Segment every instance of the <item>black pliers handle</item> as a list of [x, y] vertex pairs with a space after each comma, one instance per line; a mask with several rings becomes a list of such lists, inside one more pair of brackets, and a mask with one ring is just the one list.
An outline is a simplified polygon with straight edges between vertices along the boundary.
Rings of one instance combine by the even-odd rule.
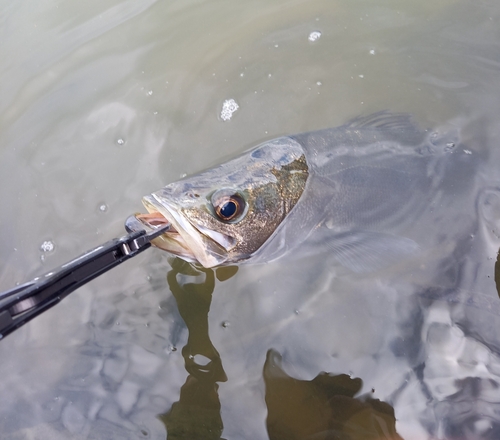
[[4, 292], [0, 292], [0, 340], [32, 319], [55, 305], [73, 291], [100, 275], [151, 247], [151, 241], [170, 229], [170, 224], [165, 224], [148, 231], [144, 229], [134, 230], [126, 236], [111, 240], [50, 272], [29, 282]]

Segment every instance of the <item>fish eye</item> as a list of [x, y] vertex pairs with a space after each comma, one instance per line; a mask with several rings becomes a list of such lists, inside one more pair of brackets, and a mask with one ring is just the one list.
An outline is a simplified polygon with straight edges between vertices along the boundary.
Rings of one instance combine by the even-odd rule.
[[238, 218], [245, 210], [246, 204], [243, 197], [233, 191], [229, 192], [226, 190], [220, 190], [212, 195], [212, 203], [215, 213], [220, 220], [227, 222]]

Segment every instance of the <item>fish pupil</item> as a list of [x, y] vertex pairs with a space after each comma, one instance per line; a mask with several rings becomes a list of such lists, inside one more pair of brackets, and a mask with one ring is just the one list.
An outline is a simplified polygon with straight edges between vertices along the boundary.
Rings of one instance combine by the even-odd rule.
[[245, 202], [242, 196], [229, 189], [222, 189], [217, 191], [211, 196], [211, 200], [214, 212], [218, 219], [225, 222], [242, 220], [240, 219], [245, 210]]
[[231, 219], [236, 214], [238, 206], [235, 201], [231, 200], [229, 200], [221, 206], [219, 211], [222, 218], [227, 219]]

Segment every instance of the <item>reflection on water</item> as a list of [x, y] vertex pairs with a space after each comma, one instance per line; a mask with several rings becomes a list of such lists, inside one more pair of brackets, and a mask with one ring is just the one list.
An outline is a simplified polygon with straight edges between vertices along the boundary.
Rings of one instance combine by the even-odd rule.
[[495, 264], [494, 277], [496, 288], [500, 299], [500, 249], [497, 255], [497, 259]]
[[[209, 338], [208, 325], [208, 315], [215, 285], [215, 271], [211, 269], [196, 268], [181, 260], [175, 259], [172, 265], [172, 269], [167, 276], [168, 284], [175, 298], [179, 312], [185, 322], [189, 332], [187, 344], [182, 348], [182, 353], [185, 363], [185, 367], [189, 375], [181, 389], [179, 401], [173, 404], [168, 412], [159, 416], [166, 426], [169, 439], [219, 439], [223, 428], [220, 412], [220, 404], [218, 394], [218, 382], [225, 382], [227, 378], [222, 366], [221, 358]], [[226, 279], [236, 273], [237, 268], [229, 267], [218, 269], [219, 279]]]
[[310, 381], [298, 380], [288, 376], [281, 366], [281, 356], [275, 350], [269, 350], [263, 373], [266, 386], [266, 403], [268, 411], [267, 428], [271, 440], [317, 439], [326, 440], [402, 440], [396, 432], [394, 410], [390, 405], [368, 395], [354, 397], [362, 389], [362, 379], [352, 378], [345, 374], [335, 375], [321, 373]]
[[[333, 440], [341, 439], [352, 440], [402, 440], [396, 432], [394, 410], [390, 405], [373, 398], [370, 394], [355, 397], [362, 388], [362, 380], [344, 374], [336, 375], [321, 373], [310, 381], [293, 379], [282, 369], [282, 356], [275, 350], [268, 351], [263, 370], [263, 377], [265, 385], [265, 400], [267, 408], [267, 429], [270, 440], [316, 439]], [[228, 267], [215, 270], [196, 267], [176, 258], [167, 276], [168, 285], [176, 300], [179, 312], [186, 324], [189, 333], [187, 342], [182, 351], [188, 376], [180, 391], [180, 397], [167, 412], [158, 416], [166, 426], [168, 439], [221, 439], [223, 424], [220, 411], [221, 407], [218, 392], [218, 383], [227, 381], [220, 356], [209, 338], [208, 315], [216, 283], [215, 277], [223, 282], [236, 274], [237, 267]]]

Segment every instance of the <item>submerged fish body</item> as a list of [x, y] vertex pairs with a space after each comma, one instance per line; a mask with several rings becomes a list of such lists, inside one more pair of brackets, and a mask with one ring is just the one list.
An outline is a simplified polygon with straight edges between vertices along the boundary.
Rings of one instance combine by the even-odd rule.
[[157, 239], [155, 245], [190, 262], [196, 262], [206, 267], [247, 262], [266, 263], [290, 253], [304, 255], [326, 251], [334, 255], [346, 266], [357, 272], [373, 269], [416, 251], [420, 244], [407, 236], [422, 214], [440, 203], [442, 185], [446, 182], [446, 168], [451, 164], [457, 139], [436, 137], [415, 127], [408, 116], [382, 112], [363, 118], [358, 118], [340, 127], [275, 139], [264, 143], [221, 165], [173, 183], [143, 198], [143, 202], [149, 212], [165, 219], [173, 225], [171, 231]]

